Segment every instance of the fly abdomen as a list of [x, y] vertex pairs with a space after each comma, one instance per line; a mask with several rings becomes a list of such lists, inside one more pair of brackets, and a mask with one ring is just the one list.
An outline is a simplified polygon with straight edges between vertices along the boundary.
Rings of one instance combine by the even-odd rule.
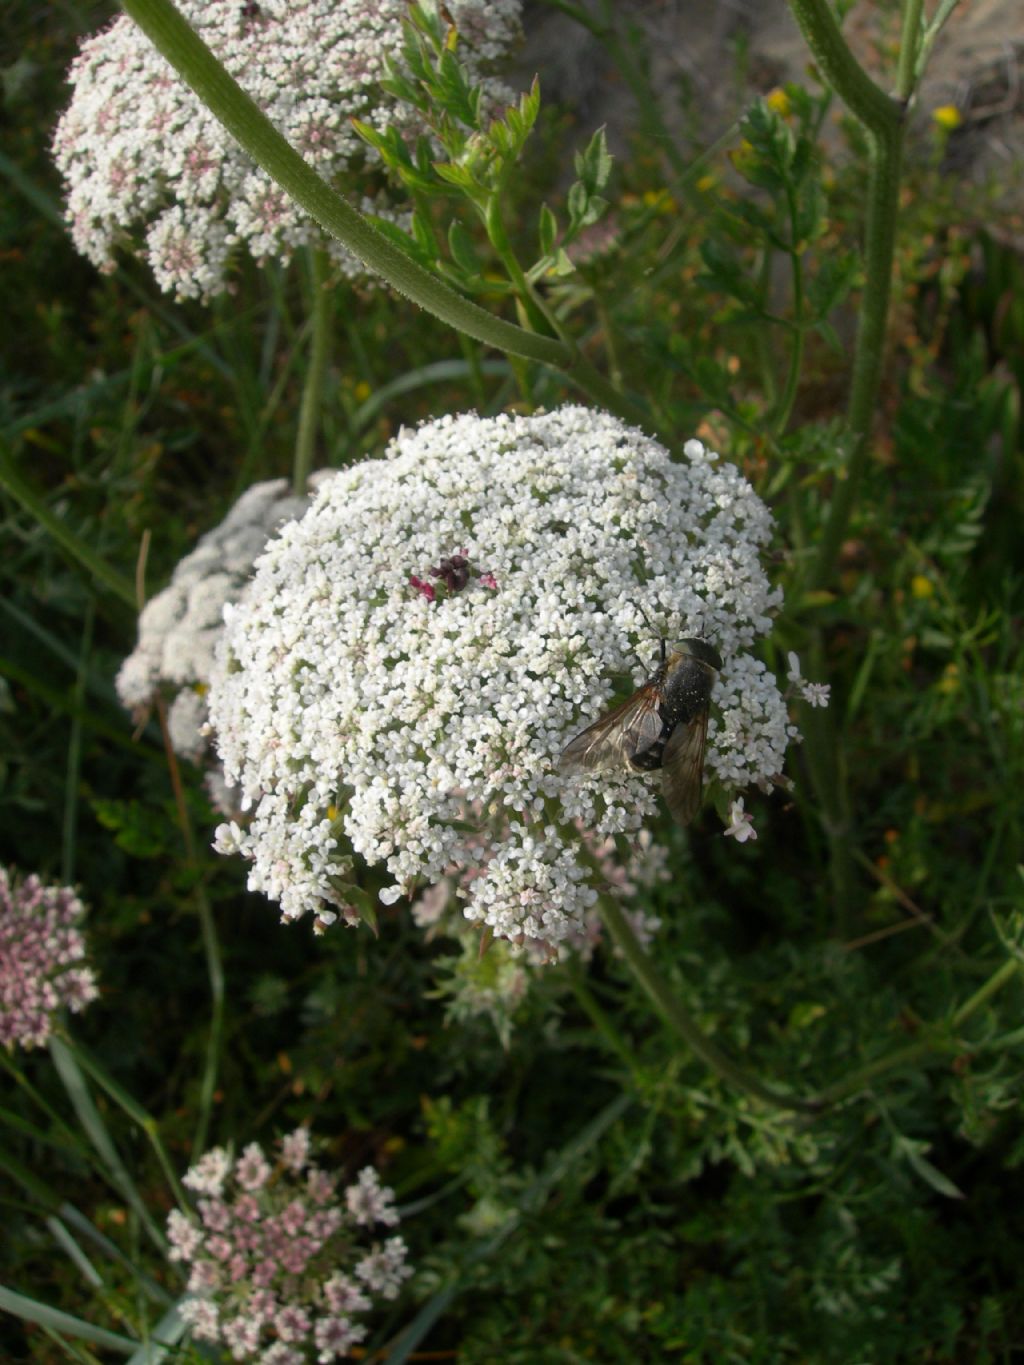
[[661, 731], [656, 740], [648, 747], [631, 755], [627, 760], [629, 767], [636, 771], [653, 771], [661, 768], [665, 747], [674, 727], [674, 723], [664, 720]]

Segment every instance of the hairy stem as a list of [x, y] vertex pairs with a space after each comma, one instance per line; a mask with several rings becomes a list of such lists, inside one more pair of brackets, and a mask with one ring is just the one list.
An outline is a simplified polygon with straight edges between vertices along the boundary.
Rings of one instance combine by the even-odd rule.
[[583, 357], [573, 343], [545, 336], [497, 318], [462, 296], [395, 247], [305, 162], [236, 82], [168, 0], [123, 0], [123, 7], [172, 66], [258, 165], [322, 226], [398, 292], [453, 328], [508, 354], [550, 365], [593, 401], [628, 422], [651, 428], [650, 412], [626, 399]]
[[871, 154], [865, 244], [865, 280], [860, 309], [846, 422], [852, 443], [845, 469], [840, 473], [810, 579], [810, 589], [822, 588], [832, 580], [868, 460], [871, 423], [875, 412], [882, 373], [896, 231], [902, 155], [902, 127], [898, 125], [881, 137], [868, 133]]
[[340, 240], [371, 269], [398, 291], [443, 321], [485, 343], [509, 352], [555, 365], [566, 365], [573, 357], [563, 343], [531, 333], [487, 313], [409, 259], [327, 184], [296, 152], [195, 33], [169, 0], [123, 0], [123, 7], [172, 66], [251, 157], [327, 231]]
[[857, 496], [869, 452], [868, 439], [881, 379], [896, 232], [903, 140], [905, 101], [890, 98], [870, 79], [850, 50], [840, 32], [828, 0], [789, 0], [790, 8], [825, 79], [865, 127], [870, 151], [870, 161], [864, 249], [865, 273], [846, 418], [852, 442], [846, 466], [840, 473], [810, 579], [811, 589], [823, 587], [832, 579]]
[[921, 41], [921, 20], [924, 0], [905, 0], [897, 74], [897, 97], [904, 101], [908, 101], [913, 92], [916, 78], [915, 70], [919, 46]]

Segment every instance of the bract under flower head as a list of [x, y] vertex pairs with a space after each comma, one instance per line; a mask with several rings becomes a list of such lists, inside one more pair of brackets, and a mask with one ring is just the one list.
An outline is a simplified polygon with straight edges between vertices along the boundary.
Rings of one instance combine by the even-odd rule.
[[[259, 262], [272, 258], [288, 261], [298, 246], [313, 245], [328, 249], [347, 275], [363, 275], [363, 266], [301, 211], [246, 155], [129, 18], [122, 16], [84, 45], [69, 74], [73, 97], [55, 132], [54, 155], [68, 189], [67, 206], [75, 247], [102, 269], [112, 269], [114, 248], [145, 239], [144, 253], [161, 288], [180, 297], [207, 297], [223, 291], [232, 250], [241, 245]], [[350, 126], [354, 116], [381, 129], [395, 123], [411, 128], [411, 113], [379, 88], [389, 60], [400, 59], [407, 0], [197, 0], [177, 0], [179, 10], [280, 131], [322, 176], [356, 197], [364, 211], [395, 219], [399, 215], [380, 189], [380, 164]], [[458, 57], [474, 77], [508, 50], [519, 34], [520, 0], [447, 0], [459, 36]], [[484, 80], [484, 87], [494, 104], [512, 98], [505, 86]]]
[[[601, 835], [638, 830], [657, 812], [654, 786], [636, 773], [602, 773], [600, 780], [562, 777], [555, 767], [565, 741], [602, 711], [629, 675], [638, 686], [658, 659], [650, 620], [670, 639], [703, 632], [726, 661], [713, 700], [706, 769], [732, 788], [766, 782], [780, 771], [792, 729], [774, 679], [748, 651], [778, 603], [757, 558], [772, 529], [769, 512], [737, 470], [692, 440], [678, 463], [659, 444], [606, 413], [570, 407], [532, 417], [447, 417], [399, 435], [386, 457], [339, 472], [306, 515], [269, 544], [243, 602], [229, 611], [210, 694], [211, 719], [227, 774], [255, 810], [248, 828], [222, 826], [217, 846], [251, 858], [250, 886], [277, 900], [288, 918], [333, 907], [354, 920], [346, 881], [352, 852], [387, 868], [395, 884], [380, 893], [383, 902], [454, 871], [467, 917], [514, 941], [537, 940], [552, 945], [583, 931], [585, 913], [596, 897], [572, 820]], [[461, 591], [428, 600], [409, 580], [454, 552], [469, 561], [469, 579]]]
[[84, 913], [84, 906], [70, 887], [45, 886], [36, 875], [19, 882], [0, 866], [0, 1043], [12, 1050], [16, 1046], [31, 1048], [43, 1045], [53, 1032], [54, 1016], [63, 1007], [77, 1013], [99, 995], [93, 971], [82, 964], [86, 945], [76, 923]]

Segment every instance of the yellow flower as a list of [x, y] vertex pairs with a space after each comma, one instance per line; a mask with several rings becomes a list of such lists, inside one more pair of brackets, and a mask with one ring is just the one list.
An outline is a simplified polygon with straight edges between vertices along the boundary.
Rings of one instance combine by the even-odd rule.
[[354, 391], [354, 395], [357, 401], [364, 402], [371, 396], [372, 389], [369, 383], [365, 381], [359, 381], [356, 385]]
[[937, 690], [944, 695], [951, 695], [959, 690], [959, 667], [954, 661], [946, 666], [942, 676], [936, 685]]
[[646, 207], [652, 208], [661, 213], [671, 212], [676, 206], [672, 198], [663, 190], [648, 190], [643, 193], [643, 202]]
[[938, 107], [932, 111], [932, 120], [943, 131], [951, 132], [962, 124], [963, 118], [958, 108], [954, 105], [949, 104]]
[[791, 109], [791, 103], [787, 93], [783, 88], [777, 87], [766, 96], [766, 103], [771, 109], [783, 117], [787, 116]]
[[916, 574], [911, 581], [911, 591], [914, 598], [921, 599], [927, 599], [933, 596], [935, 592], [935, 587], [931, 580], [926, 576], [922, 574]]
[[717, 178], [712, 172], [699, 178], [696, 183], [696, 187], [699, 192], [705, 193], [713, 188], [717, 182]]

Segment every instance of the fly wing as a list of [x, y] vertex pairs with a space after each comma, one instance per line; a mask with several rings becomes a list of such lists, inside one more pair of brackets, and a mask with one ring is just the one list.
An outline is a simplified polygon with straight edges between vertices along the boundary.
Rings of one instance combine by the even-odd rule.
[[615, 766], [627, 766], [632, 756], [652, 746], [661, 734], [663, 723], [658, 709], [659, 695], [658, 689], [648, 683], [620, 705], [608, 712], [570, 741], [561, 754], [558, 765], [560, 771], [571, 774], [602, 769]]
[[663, 756], [663, 792], [672, 817], [682, 826], [688, 825], [700, 809], [702, 793], [702, 780], [708, 721], [708, 711], [705, 707], [688, 723], [677, 725], [668, 739]]

